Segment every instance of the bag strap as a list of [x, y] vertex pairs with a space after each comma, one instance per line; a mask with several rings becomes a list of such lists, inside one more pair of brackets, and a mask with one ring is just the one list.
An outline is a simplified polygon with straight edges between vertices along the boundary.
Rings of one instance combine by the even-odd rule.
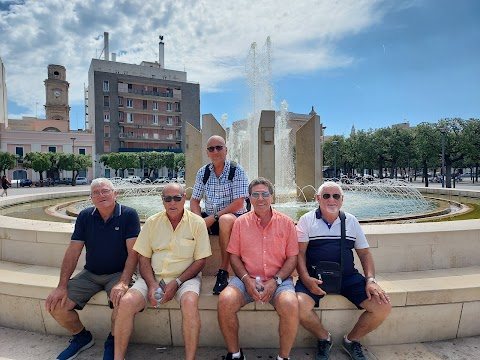
[[205, 165], [205, 167], [203, 179], [203, 184], [205, 185], [207, 182], [210, 176], [210, 171], [209, 164]]
[[[233, 161], [230, 161], [230, 168], [228, 178], [228, 180], [232, 181], [237, 167], [237, 163]], [[205, 185], [207, 182], [210, 176], [210, 171], [209, 164], [207, 164], [206, 166], [205, 164], [205, 169], [203, 177], [203, 184]]]
[[341, 222], [341, 255], [340, 264], [342, 275], [343, 273], [344, 255], [345, 251], [346, 241], [346, 227], [345, 214], [343, 211], [339, 211], [339, 215]]

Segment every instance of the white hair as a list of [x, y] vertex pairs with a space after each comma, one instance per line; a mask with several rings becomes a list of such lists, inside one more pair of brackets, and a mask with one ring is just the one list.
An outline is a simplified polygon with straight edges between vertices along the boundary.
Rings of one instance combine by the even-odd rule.
[[317, 195], [321, 195], [323, 190], [326, 188], [336, 188], [342, 196], [344, 195], [343, 191], [341, 187], [338, 183], [331, 181], [326, 181], [328, 182], [324, 182], [318, 189]]

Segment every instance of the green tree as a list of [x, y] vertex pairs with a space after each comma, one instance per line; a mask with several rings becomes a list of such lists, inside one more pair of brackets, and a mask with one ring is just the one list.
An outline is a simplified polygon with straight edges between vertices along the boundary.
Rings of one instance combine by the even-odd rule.
[[39, 173], [40, 185], [43, 186], [43, 172], [48, 171], [51, 167], [51, 162], [48, 153], [36, 152], [28, 152], [24, 157], [23, 168], [30, 168]]
[[12, 169], [14, 169], [16, 165], [16, 155], [8, 152], [0, 152], [0, 170], [2, 170], [4, 175], [6, 175], [6, 171]]
[[181, 170], [185, 168], [185, 154], [183, 153], [175, 153], [174, 156], [174, 169], [177, 173]]

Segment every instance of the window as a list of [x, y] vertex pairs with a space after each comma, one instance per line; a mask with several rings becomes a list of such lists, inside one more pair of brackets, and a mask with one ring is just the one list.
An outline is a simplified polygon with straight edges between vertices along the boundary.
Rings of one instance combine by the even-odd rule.
[[177, 102], [175, 104], [175, 111], [179, 112], [180, 110], [180, 104], [181, 103]]
[[133, 99], [128, 99], [127, 97], [127, 102], [126, 104], [127, 108], [133, 108]]
[[153, 92], [158, 92], [158, 88], [157, 87], [153, 87]]
[[127, 122], [129, 123], [133, 123], [134, 119], [133, 118], [133, 114], [131, 113], [127, 113]]
[[110, 112], [104, 112], [104, 122], [110, 122]]
[[118, 116], [119, 122], [123, 122], [124, 120], [124, 113], [122, 112], [118, 112]]
[[123, 97], [119, 97], [118, 100], [118, 107], [123, 107]]
[[105, 178], [110, 178], [110, 170], [111, 169], [107, 168], [105, 170]]
[[167, 125], [172, 125], [173, 124], [172, 117], [171, 116], [167, 116]]
[[56, 147], [54, 146], [49, 146], [48, 148], [48, 152], [55, 153], [56, 153]]
[[148, 109], [148, 101], [147, 100], [143, 100], [143, 108], [144, 110]]
[[173, 140], [173, 134], [167, 134], [167, 139], [169, 140]]
[[166, 110], [168, 111], [172, 111], [172, 103], [167, 102], [166, 105]]
[[105, 92], [109, 92], [109, 81], [103, 81], [103, 91]]
[[110, 142], [109, 140], [105, 140], [104, 143], [104, 151], [105, 153], [109, 153], [111, 150], [110, 146]]
[[82, 148], [79, 149], [79, 154], [84, 155], [86, 155], [86, 149]]
[[17, 162], [21, 164], [22, 163], [23, 163], [24, 150], [23, 147], [16, 147], [15, 153], [16, 153], [17, 158]]
[[175, 116], [175, 125], [178, 125], [176, 126], [180, 125], [180, 117], [179, 116]]
[[149, 134], [147, 133], [143, 133], [143, 137], [144, 139], [148, 139], [149, 138]]
[[128, 84], [128, 90], [133, 90], [133, 85], [132, 84]]
[[110, 105], [109, 96], [105, 96], [103, 97], [104, 99], [104, 107], [109, 107]]
[[109, 125], [105, 125], [104, 128], [104, 136], [105, 138], [109, 138], [110, 136], [110, 127]]
[[154, 133], [153, 135], [153, 139], [159, 139], [159, 137], [158, 133]]
[[159, 116], [157, 115], [153, 115], [153, 124], [158, 125]]
[[158, 110], [158, 102], [157, 101], [153, 101], [153, 110]]

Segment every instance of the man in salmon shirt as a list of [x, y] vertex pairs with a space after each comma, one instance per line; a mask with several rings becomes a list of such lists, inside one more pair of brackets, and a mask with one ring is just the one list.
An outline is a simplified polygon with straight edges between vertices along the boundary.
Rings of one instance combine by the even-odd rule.
[[[249, 184], [248, 191], [254, 210], [241, 216], [235, 221], [227, 250], [230, 254], [230, 262], [236, 276], [220, 294], [218, 305], [218, 321], [227, 346], [228, 355], [224, 359], [246, 359], [239, 345], [238, 333], [239, 327], [237, 313], [243, 306], [253, 301], [273, 304], [280, 318], [279, 330], [280, 344], [278, 359], [288, 359], [297, 333], [299, 322], [298, 304], [291, 275], [297, 265], [298, 243], [294, 222], [289, 217], [278, 212], [271, 207], [273, 191], [273, 185], [269, 180], [260, 177], [254, 180]], [[256, 278], [261, 279], [261, 284], [257, 283]]]

